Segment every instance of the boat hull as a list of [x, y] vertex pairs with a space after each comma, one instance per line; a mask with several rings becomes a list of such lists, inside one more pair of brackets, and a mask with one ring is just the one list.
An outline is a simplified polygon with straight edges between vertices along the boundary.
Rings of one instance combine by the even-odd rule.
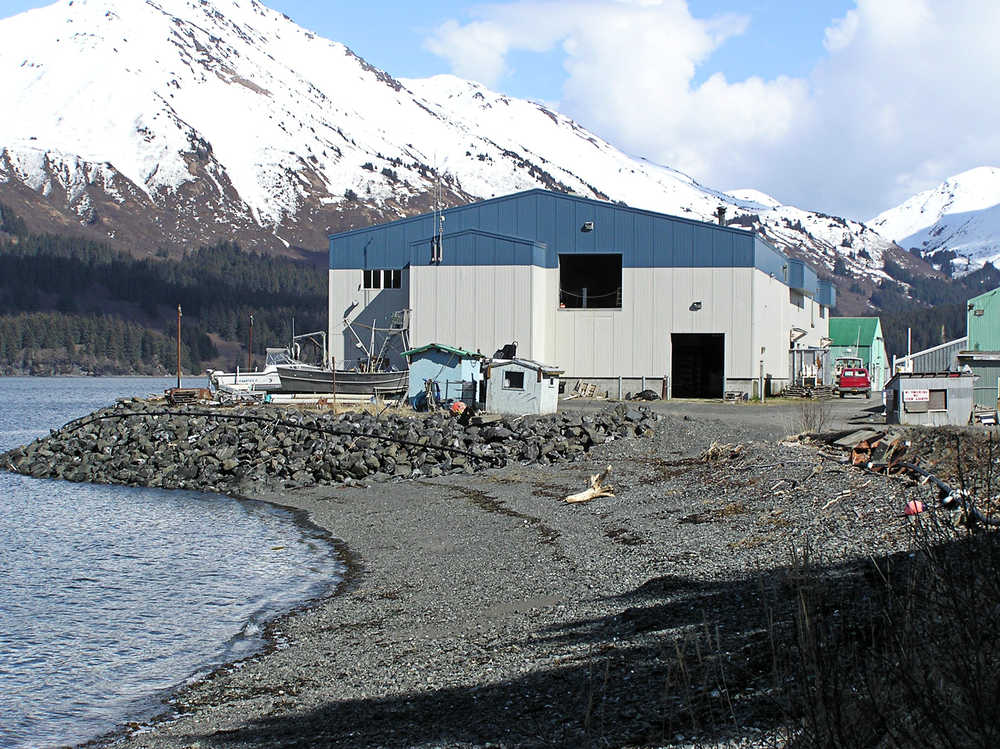
[[278, 367], [278, 373], [281, 383], [281, 391], [288, 393], [331, 393], [347, 395], [376, 395], [407, 391], [409, 378], [408, 371], [368, 372], [346, 371], [333, 371], [316, 367]]
[[237, 392], [260, 391], [269, 392], [281, 390], [281, 383], [277, 372], [273, 367], [259, 372], [247, 372], [229, 373], [213, 370], [209, 370], [208, 374], [210, 385], [216, 389], [231, 392]]

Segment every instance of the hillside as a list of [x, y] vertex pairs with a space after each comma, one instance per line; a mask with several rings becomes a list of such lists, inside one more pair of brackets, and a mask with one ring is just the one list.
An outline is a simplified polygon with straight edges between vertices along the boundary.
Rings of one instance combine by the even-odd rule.
[[[453, 76], [401, 80], [367, 63], [342, 44], [321, 38], [254, 0], [64, 1], [0, 21], [0, 96], [14, 115], [0, 119], [0, 199], [23, 224], [17, 233], [81, 238], [132, 258], [191, 262], [193, 248], [233, 248], [310, 262], [325, 252], [328, 233], [536, 186], [708, 221], [724, 208], [727, 224], [753, 230], [838, 283], [838, 315], [883, 314], [897, 332], [909, 315], [928, 319], [920, 329], [930, 340], [959, 334], [957, 312], [934, 312], [932, 305], [956, 305], [991, 278], [990, 272], [956, 285], [948, 280], [956, 254], [969, 254], [963, 273], [989, 261], [998, 170], [973, 170], [867, 224], [785, 204], [751, 187], [723, 193], [673, 169], [629, 156], [570, 119], [536, 102], [509, 97]], [[110, 312], [145, 326], [154, 321], [100, 293], [89, 312]], [[237, 347], [241, 337], [227, 325], [211, 340]], [[41, 293], [38, 310], [58, 310], [58, 294]]]
[[778, 203], [755, 192], [723, 193], [675, 170], [629, 156], [570, 119], [538, 103], [509, 97], [453, 76], [401, 80], [368, 64], [341, 43], [321, 38], [254, 0], [91, 0], [85, 3], [63, 0], [0, 22], [0, 96], [17, 115], [0, 120], [0, 196], [37, 232], [78, 232], [143, 257], [163, 250], [177, 257], [184, 247], [236, 241], [248, 249], [296, 255], [299, 248], [324, 250], [329, 232], [538, 186], [713, 222], [721, 206], [731, 224], [757, 230], [775, 244], [808, 260], [828, 276], [839, 262], [868, 285], [882, 279], [883, 258], [909, 263], [895, 246], [861, 223]]
[[324, 277], [316, 262], [307, 263], [264, 256], [227, 243], [187, 252], [182, 260], [162, 258], [137, 259], [101, 243], [69, 237], [28, 234], [23, 220], [6, 207], [0, 204], [0, 374], [171, 374], [176, 371], [176, 327], [178, 303], [182, 307], [181, 358], [184, 372], [198, 374], [207, 366], [246, 367], [251, 312], [254, 316], [255, 363], [261, 364], [264, 348], [289, 342], [294, 319], [299, 331], [325, 328], [326, 292]]

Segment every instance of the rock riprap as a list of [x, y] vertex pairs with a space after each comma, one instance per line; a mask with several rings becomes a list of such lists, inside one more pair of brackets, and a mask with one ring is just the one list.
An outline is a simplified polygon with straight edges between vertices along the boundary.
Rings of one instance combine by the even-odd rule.
[[72, 481], [205, 490], [246, 495], [264, 490], [289, 489], [322, 484], [352, 484], [477, 471], [514, 462], [546, 464], [580, 459], [593, 445], [616, 439], [651, 436], [657, 416], [644, 408], [632, 408], [620, 404], [592, 414], [566, 413], [544, 416], [476, 416], [464, 423], [448, 412], [376, 415], [362, 411], [337, 414], [264, 405], [235, 407], [170, 406], [164, 402], [131, 399], [69, 423], [49, 435], [0, 456], [0, 467], [33, 477], [59, 478]]

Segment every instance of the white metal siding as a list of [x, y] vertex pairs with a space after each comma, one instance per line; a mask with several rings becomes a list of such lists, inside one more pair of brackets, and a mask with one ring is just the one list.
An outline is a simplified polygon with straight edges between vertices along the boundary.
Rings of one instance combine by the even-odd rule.
[[[623, 268], [623, 309], [559, 309], [559, 270], [527, 266], [418, 266], [403, 272], [403, 289], [364, 294], [360, 288], [361, 270], [330, 270], [331, 341], [339, 362], [344, 355], [339, 323], [345, 310], [354, 300], [359, 303], [351, 315], [356, 319], [365, 305], [411, 307], [410, 342], [414, 346], [437, 342], [490, 354], [503, 344], [518, 340], [518, 355], [559, 366], [571, 377], [658, 377], [670, 372], [670, 333], [721, 333], [725, 335], [725, 374], [728, 379], [755, 379], [763, 346], [766, 373], [778, 379], [787, 378], [790, 328], [799, 326], [808, 333], [799, 343], [816, 347], [828, 333], [828, 317], [819, 317], [817, 303], [806, 297], [804, 310], [790, 303], [788, 286], [755, 268]], [[699, 311], [690, 310], [693, 301], [703, 303]]]

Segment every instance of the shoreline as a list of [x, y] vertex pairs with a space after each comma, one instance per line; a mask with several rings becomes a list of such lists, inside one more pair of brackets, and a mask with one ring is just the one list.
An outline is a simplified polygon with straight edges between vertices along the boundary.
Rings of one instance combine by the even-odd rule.
[[[333, 599], [353, 589], [361, 572], [361, 568], [354, 554], [343, 540], [336, 536], [330, 528], [315, 522], [308, 510], [290, 503], [269, 498], [230, 494], [218, 494], [223, 497], [243, 502], [260, 503], [292, 513], [295, 526], [308, 527], [309, 535], [322, 537], [331, 547], [333, 561], [343, 567], [340, 580], [326, 584], [322, 593], [302, 600], [291, 608], [281, 612], [266, 621], [259, 636], [261, 644], [253, 653], [233, 661], [227, 661], [213, 665], [200, 676], [189, 678], [175, 688], [169, 690], [158, 699], [159, 705], [151, 705], [145, 716], [129, 716], [123, 725], [79, 744], [71, 745], [79, 748], [116, 746], [136, 733], [170, 722], [177, 716], [175, 705], [187, 691], [202, 683], [222, 676], [248, 661], [263, 657], [283, 647], [283, 641], [279, 634], [279, 629], [285, 621], [327, 604]], [[188, 488], [178, 491], [196, 491]]]
[[[788, 500], [725, 514], [747, 487], [726, 484], [748, 479], [741, 466], [710, 465], [693, 458], [722, 437], [747, 446], [743, 461], [781, 459], [767, 479], [804, 473], [799, 463], [816, 461], [809, 447], [780, 447], [755, 424], [745, 428], [715, 420], [694, 421], [675, 416], [661, 421], [654, 438], [617, 440], [594, 447], [582, 462], [544, 466], [520, 464], [478, 473], [377, 484], [370, 489], [332, 485], [249, 497], [308, 513], [310, 521], [343, 541], [349, 572], [331, 596], [273, 620], [267, 627], [269, 648], [236, 664], [227, 664], [176, 694], [164, 713], [177, 712], [127, 735], [103, 738], [97, 745], [122, 748], [293, 746], [580, 746], [600, 740], [619, 745], [759, 746], [760, 736], [782, 729], [773, 719], [755, 718], [762, 699], [754, 676], [732, 718], [696, 729], [666, 696], [676, 663], [676, 642], [688, 642], [710, 620], [739, 640], [754, 639], [762, 622], [744, 622], [763, 579], [785, 563], [773, 551], [801, 538], [815, 511], [847, 487], [872, 479], [853, 470], [815, 487], [799, 518], [778, 525], [774, 513], [792, 515]], [[830, 524], [815, 539], [837, 559], [851, 560], [901, 545], [901, 534], [890, 543], [876, 537], [888, 527], [901, 532], [906, 525], [885, 507], [858, 533], [853, 513], [866, 504], [848, 497], [828, 513]], [[559, 501], [610, 462], [616, 496], [574, 506]], [[886, 482], [886, 494], [898, 495], [902, 487]], [[715, 520], [685, 521], [698, 511]]]

